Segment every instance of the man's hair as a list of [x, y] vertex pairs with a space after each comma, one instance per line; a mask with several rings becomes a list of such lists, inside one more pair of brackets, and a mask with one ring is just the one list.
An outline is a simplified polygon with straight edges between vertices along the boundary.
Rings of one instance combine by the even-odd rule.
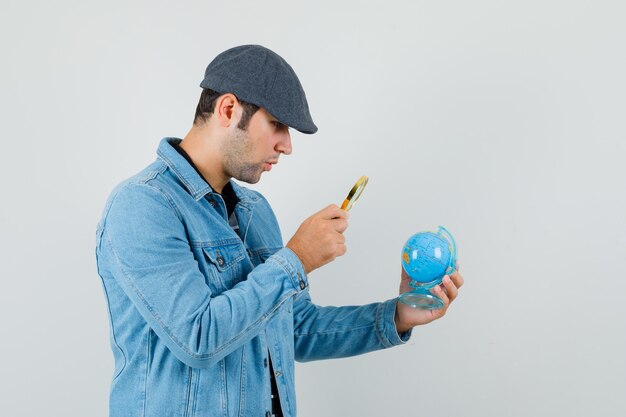
[[[194, 125], [207, 122], [213, 113], [214, 112], [216, 100], [224, 94], [210, 89], [203, 89], [196, 110], [194, 120]], [[239, 100], [240, 103], [243, 109], [243, 113], [237, 127], [242, 130], [246, 130], [250, 120], [259, 108], [259, 106]]]

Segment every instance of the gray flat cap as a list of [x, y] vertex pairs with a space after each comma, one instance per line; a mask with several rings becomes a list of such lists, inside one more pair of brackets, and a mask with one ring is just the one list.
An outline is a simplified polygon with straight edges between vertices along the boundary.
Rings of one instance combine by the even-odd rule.
[[311, 117], [305, 93], [297, 76], [292, 68], [284, 59], [274, 52], [264, 47], [257, 45], [244, 45], [229, 49], [221, 53], [207, 66], [204, 79], [199, 86], [222, 93], [232, 93], [240, 100], [254, 104], [263, 108], [282, 123], [303, 133], [312, 134], [318, 130]]

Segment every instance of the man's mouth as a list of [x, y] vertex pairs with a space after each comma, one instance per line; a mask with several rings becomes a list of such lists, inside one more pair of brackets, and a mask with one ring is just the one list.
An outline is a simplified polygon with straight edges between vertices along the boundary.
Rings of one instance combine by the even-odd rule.
[[264, 163], [264, 170], [266, 171], [270, 171], [272, 169], [273, 165], [277, 164], [279, 162], [276, 160], [274, 161], [269, 161]]

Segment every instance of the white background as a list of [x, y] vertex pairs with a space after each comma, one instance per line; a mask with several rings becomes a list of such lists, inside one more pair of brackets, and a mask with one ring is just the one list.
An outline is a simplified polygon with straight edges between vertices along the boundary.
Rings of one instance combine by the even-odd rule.
[[394, 297], [398, 287], [401, 245], [414, 232], [444, 225], [456, 236], [466, 285], [445, 318], [415, 331], [408, 345], [349, 359], [296, 365], [299, 416], [626, 416], [626, 311], [623, 263], [626, 246], [626, 127], [626, 51], [625, 4], [621, 1], [400, 1], [164, 2], [80, 1], [26, 2], [0, 1], [1, 216], [0, 221], [1, 416], [106, 417], [113, 363], [108, 341], [108, 318], [94, 259], [95, 228], [106, 198], [113, 186], [152, 161], [160, 138], [185, 135], [191, 124], [204, 68], [217, 53], [238, 44], [259, 43], [280, 53], [298, 72], [320, 131], [314, 136], [292, 133], [294, 151], [255, 186], [272, 202], [287, 240], [305, 217], [331, 203], [340, 203], [356, 179], [365, 173], [372, 180], [351, 214], [347, 256], [310, 275], [313, 300], [322, 305], [362, 304]]

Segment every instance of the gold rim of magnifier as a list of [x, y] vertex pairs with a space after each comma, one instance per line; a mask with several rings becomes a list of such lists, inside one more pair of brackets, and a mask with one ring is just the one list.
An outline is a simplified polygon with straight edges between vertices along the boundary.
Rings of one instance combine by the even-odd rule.
[[342, 204], [341, 209], [349, 211], [354, 203], [359, 198], [368, 182], [368, 176], [361, 176], [355, 184]]

